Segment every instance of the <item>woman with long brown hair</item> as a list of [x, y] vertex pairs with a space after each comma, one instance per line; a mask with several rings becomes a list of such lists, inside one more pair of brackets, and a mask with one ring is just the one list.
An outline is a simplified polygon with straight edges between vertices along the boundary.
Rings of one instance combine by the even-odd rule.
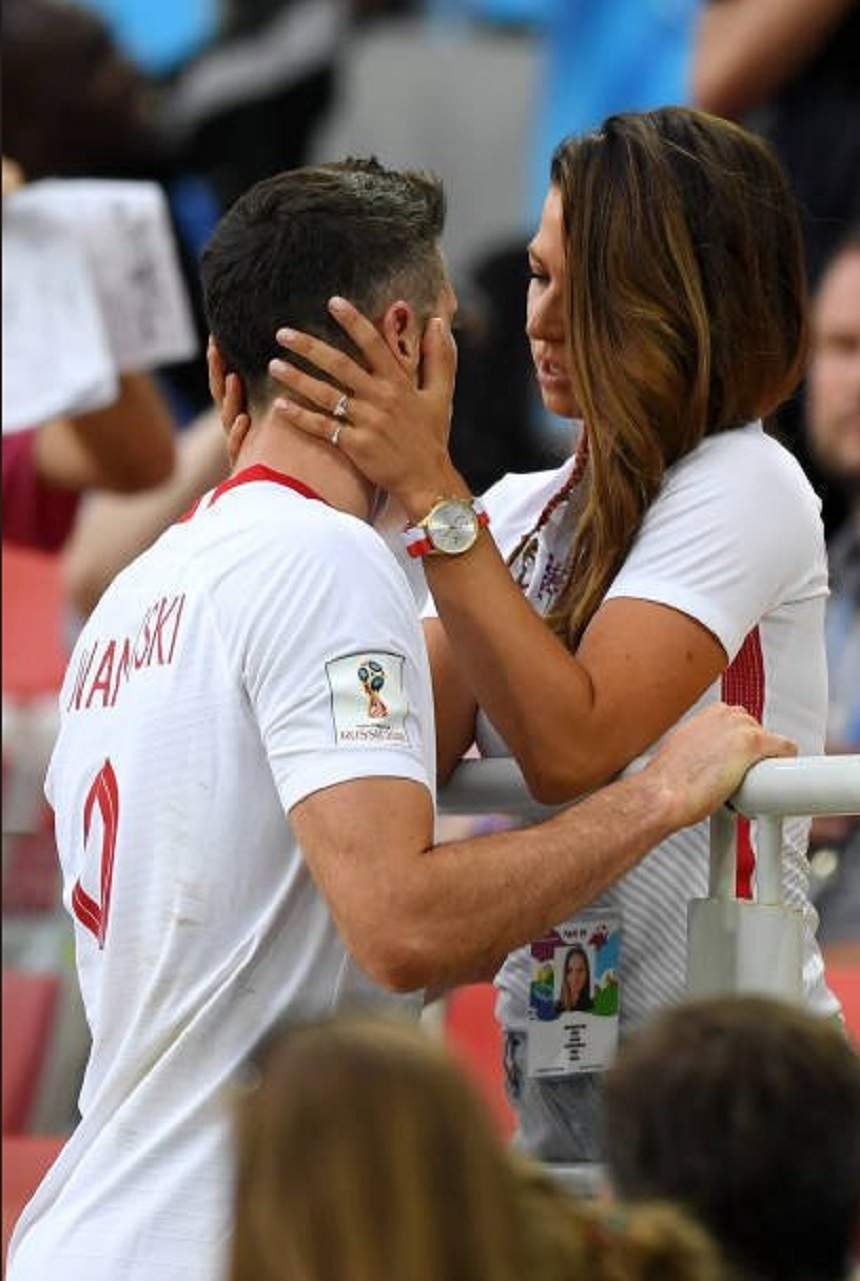
[[590, 966], [587, 953], [581, 945], [575, 945], [567, 950], [564, 958], [560, 991], [557, 1005], [558, 1011], [574, 1011], [587, 1012], [591, 1010], [593, 1005], [591, 990]]
[[[506, 476], [483, 497], [490, 528], [486, 533], [445, 447], [455, 362], [452, 342], [440, 320], [428, 325], [420, 387], [397, 371], [373, 324], [341, 299], [330, 307], [363, 355], [362, 365], [309, 336], [279, 332], [280, 345], [322, 369], [346, 394], [281, 361], [271, 371], [302, 402], [282, 401], [286, 421], [341, 448], [365, 475], [399, 499], [413, 523], [407, 542], [423, 559], [437, 613], [425, 629], [434, 675], [440, 777], [444, 779], [474, 739], [485, 755], [513, 754], [536, 798], [561, 803], [602, 784], [646, 753], [678, 721], [712, 700], [739, 703], [808, 753], [822, 752], [827, 698], [822, 625], [828, 578], [818, 502], [795, 460], [763, 431], [761, 420], [794, 390], [804, 365], [807, 334], [806, 292], [798, 217], [788, 184], [768, 146], [734, 124], [687, 109], [610, 117], [596, 133], [560, 144], [539, 229], [531, 243], [527, 330], [544, 405], [575, 423], [572, 458], [555, 472]], [[597, 902], [611, 930], [621, 930], [619, 982], [622, 1033], [684, 992], [687, 901], [708, 894], [707, 826], [702, 824], [666, 841]], [[596, 1121], [600, 1072], [535, 1060], [529, 1049], [529, 991], [539, 987], [552, 939], [510, 957], [497, 978], [510, 1084], [525, 1145], [549, 1160], [589, 1160], [599, 1156]], [[809, 1005], [825, 1014], [839, 1008], [824, 982], [804, 864], [808, 823], [795, 819], [785, 827], [784, 886], [788, 902], [805, 915], [804, 981]], [[754, 893], [755, 831], [739, 824], [738, 895]], [[568, 942], [587, 927], [564, 922]]]
[[665, 1281], [717, 1281], [725, 1275], [705, 1234], [669, 1205], [644, 1205], [630, 1212], [581, 1205], [540, 1169], [504, 1149], [475, 1090], [441, 1047], [412, 1025], [357, 1013], [288, 1028], [270, 1039], [260, 1055], [238, 1104], [235, 1224], [229, 1281], [566, 1281], [642, 1281], [658, 1275]]

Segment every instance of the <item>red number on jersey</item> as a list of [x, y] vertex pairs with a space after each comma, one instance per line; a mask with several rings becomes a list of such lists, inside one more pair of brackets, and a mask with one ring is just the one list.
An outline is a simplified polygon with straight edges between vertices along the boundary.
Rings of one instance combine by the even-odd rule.
[[93, 899], [83, 888], [79, 877], [73, 889], [71, 903], [73, 912], [81, 924], [95, 936], [101, 950], [104, 946], [108, 922], [119, 814], [119, 804], [117, 780], [109, 758], [95, 778], [85, 801], [83, 820], [83, 838], [85, 847], [90, 831], [94, 806], [98, 805], [103, 827], [100, 866], [100, 901]]

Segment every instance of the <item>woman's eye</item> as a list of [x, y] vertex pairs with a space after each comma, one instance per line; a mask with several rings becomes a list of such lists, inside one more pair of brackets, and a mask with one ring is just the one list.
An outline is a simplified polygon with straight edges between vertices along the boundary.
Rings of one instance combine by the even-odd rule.
[[550, 278], [545, 274], [537, 271], [533, 268], [530, 268], [529, 275], [530, 281], [540, 282], [542, 284], [547, 284]]

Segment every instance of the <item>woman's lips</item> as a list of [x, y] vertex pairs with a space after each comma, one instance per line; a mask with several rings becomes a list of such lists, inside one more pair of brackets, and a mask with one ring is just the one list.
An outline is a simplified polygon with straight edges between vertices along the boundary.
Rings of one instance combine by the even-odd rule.
[[536, 365], [536, 370], [539, 383], [549, 390], [561, 391], [570, 389], [570, 380], [562, 366], [551, 361], [540, 360]]

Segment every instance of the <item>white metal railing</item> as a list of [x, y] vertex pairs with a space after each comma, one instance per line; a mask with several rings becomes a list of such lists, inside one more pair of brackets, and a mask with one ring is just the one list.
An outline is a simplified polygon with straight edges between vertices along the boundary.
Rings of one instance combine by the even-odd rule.
[[[800, 916], [782, 906], [782, 827], [785, 816], [860, 814], [860, 755], [765, 760], [751, 769], [730, 802], [711, 817], [709, 900], [692, 900], [689, 915], [688, 990], [698, 995], [726, 990], [754, 990], [799, 997], [802, 991], [802, 949]], [[536, 821], [560, 810], [533, 801], [517, 764], [509, 758], [463, 761], [439, 795], [439, 814], [472, 816], [498, 814]], [[756, 859], [756, 903], [736, 900], [736, 822], [740, 815], [758, 820]], [[598, 1196], [605, 1183], [605, 1172], [600, 1164], [556, 1165], [546, 1167], [579, 1196]]]
[[[783, 819], [789, 816], [860, 814], [860, 754], [765, 760], [752, 768], [728, 805], [720, 809], [710, 820], [709, 898], [689, 900], [687, 982], [690, 994], [753, 990], [791, 998], [802, 996], [802, 923], [799, 913], [782, 903]], [[498, 813], [533, 820], [544, 818], [561, 808], [539, 805], [529, 794], [517, 764], [507, 757], [461, 763], [439, 797], [439, 809], [442, 814], [475, 815]], [[757, 819], [754, 900], [736, 898], [736, 826], [739, 816]]]
[[[711, 819], [711, 858], [710, 891], [713, 897], [729, 897], [729, 888], [734, 882], [734, 840], [735, 818], [738, 814], [758, 819], [756, 874], [758, 903], [781, 903], [782, 826], [784, 817], [860, 814], [860, 754], [769, 759], [753, 767], [729, 804]], [[530, 795], [516, 761], [509, 758], [463, 761], [439, 796], [439, 810], [441, 814], [476, 815], [499, 813], [534, 820], [547, 817], [561, 808], [538, 804]]]
[[[860, 755], [801, 757], [763, 761], [750, 770], [741, 787], [731, 800], [732, 810], [750, 817], [773, 817], [852, 814], [860, 814]], [[463, 761], [440, 792], [438, 808], [441, 814], [474, 816], [501, 813], [534, 820], [547, 817], [561, 808], [542, 805], [531, 798], [516, 761], [508, 758]]]

